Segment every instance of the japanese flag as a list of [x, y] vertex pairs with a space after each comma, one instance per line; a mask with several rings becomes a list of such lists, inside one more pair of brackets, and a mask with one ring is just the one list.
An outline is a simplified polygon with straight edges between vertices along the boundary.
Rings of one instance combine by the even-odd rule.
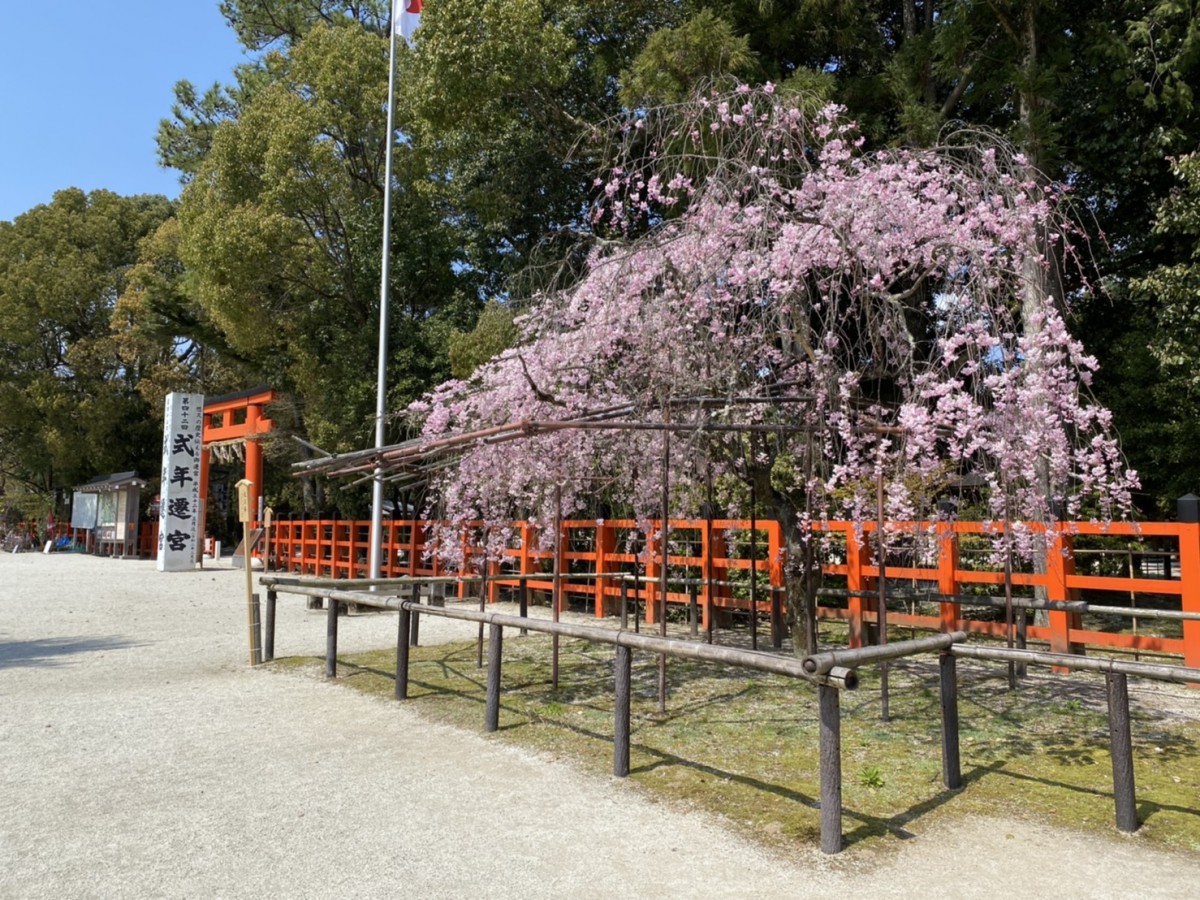
[[413, 34], [419, 25], [423, 5], [422, 0], [394, 0], [394, 9], [393, 20], [398, 34], [403, 37], [406, 43], [411, 45]]

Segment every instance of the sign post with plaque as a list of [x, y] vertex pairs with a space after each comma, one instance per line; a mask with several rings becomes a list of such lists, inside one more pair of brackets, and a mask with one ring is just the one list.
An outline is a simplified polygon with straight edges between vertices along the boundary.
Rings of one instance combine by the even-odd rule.
[[251, 489], [254, 483], [248, 479], [241, 479], [237, 483], [239, 519], [242, 523], [247, 606], [247, 619], [249, 643], [249, 664], [253, 666], [262, 663], [260, 633], [260, 606], [258, 596], [253, 592], [252, 573], [252, 551], [250, 527], [252, 521], [251, 502]]
[[167, 395], [165, 403], [157, 567], [159, 571], [191, 571], [198, 560], [200, 508], [199, 486], [203, 421], [204, 394], [173, 393]]

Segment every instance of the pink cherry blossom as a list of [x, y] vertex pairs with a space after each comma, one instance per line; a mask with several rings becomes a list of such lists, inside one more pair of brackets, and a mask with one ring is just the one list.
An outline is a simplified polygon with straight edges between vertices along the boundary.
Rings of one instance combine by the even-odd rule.
[[[501, 548], [508, 523], [517, 515], [553, 522], [557, 495], [567, 516], [604, 501], [648, 520], [660, 514], [664, 457], [669, 453], [668, 491], [672, 515], [693, 515], [705, 499], [709, 473], [716, 472], [723, 498], [732, 508], [745, 500], [736, 482], [765, 485], [771, 496], [758, 495], [800, 532], [825, 519], [874, 519], [877, 479], [883, 478], [887, 517], [899, 521], [932, 517], [937, 500], [968, 475], [988, 486], [979, 499], [995, 522], [1040, 521], [1056, 528], [1059, 502], [1068, 516], [1125, 516], [1137, 476], [1125, 467], [1107, 412], [1086, 393], [1096, 363], [1070, 335], [1052, 296], [1027, 303], [1030, 272], [1046, 271], [1046, 246], [1070, 260], [1071, 223], [1055, 205], [1057, 195], [1032, 188], [1026, 164], [999, 140], [982, 143], [979, 134], [926, 151], [865, 151], [858, 131], [837, 106], [820, 109], [768, 86], [640, 114], [637, 130], [617, 128], [611, 169], [599, 182], [590, 220], [598, 233], [583, 276], [568, 287], [533, 298], [517, 345], [484, 365], [469, 380], [447, 382], [410, 410], [430, 440], [509, 422], [574, 420], [599, 410], [620, 409], [619, 421], [688, 427], [672, 434], [650, 430], [562, 430], [497, 444], [474, 443], [436, 479], [447, 523], [443, 551], [461, 554], [461, 541], [448, 537], [470, 521], [487, 522], [492, 548]], [[1039, 530], [1022, 527], [1005, 531], [1016, 550], [1028, 552]], [[705, 429], [733, 423], [760, 429], [739, 434]]]

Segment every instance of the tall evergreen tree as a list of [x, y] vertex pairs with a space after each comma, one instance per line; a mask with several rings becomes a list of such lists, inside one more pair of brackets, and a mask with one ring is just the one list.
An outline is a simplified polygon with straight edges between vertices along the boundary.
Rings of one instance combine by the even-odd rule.
[[139, 241], [156, 230], [171, 213], [171, 203], [162, 196], [121, 197], [111, 192], [70, 189], [57, 192], [50, 204], [38, 206], [9, 222], [0, 222], [0, 474], [10, 487], [49, 498], [100, 473], [139, 468], [144, 475], [156, 471], [161, 438], [145, 400], [138, 392], [138, 372], [124, 363], [111, 330], [113, 310], [126, 285], [129, 271], [136, 260]]

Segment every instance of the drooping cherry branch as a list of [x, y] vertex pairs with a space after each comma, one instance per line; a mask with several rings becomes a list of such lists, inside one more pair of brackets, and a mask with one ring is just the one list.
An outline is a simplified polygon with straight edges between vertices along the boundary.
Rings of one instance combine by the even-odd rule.
[[[692, 425], [690, 440], [673, 441], [670, 498], [678, 514], [693, 514], [703, 496], [706, 472], [753, 481], [771, 493], [794, 534], [817, 519], [874, 519], [876, 479], [884, 477], [886, 516], [896, 521], [926, 517], [947, 487], [969, 476], [983, 487], [981, 501], [998, 522], [1083, 516], [1115, 517], [1127, 513], [1136, 477], [1123, 463], [1107, 411], [1091, 401], [1086, 389], [1096, 363], [1068, 333], [1054, 297], [1028, 304], [1028, 274], [1067, 259], [1071, 224], [1052, 195], [1024, 178], [1026, 164], [999, 140], [952, 141], [927, 151], [866, 152], [853, 124], [835, 107], [814, 108], [804, 97], [780, 96], [769, 84], [643, 113], [614, 131], [613, 168], [597, 181], [592, 223], [599, 236], [581, 280], [536, 297], [523, 321], [520, 344], [481, 367], [468, 381], [447, 382], [413, 407], [428, 440], [518, 420], [567, 420], [604, 407], [627, 409], [630, 421]], [[498, 548], [515, 513], [552, 521], [548, 500], [558, 487], [567, 514], [585, 508], [596, 484], [647, 519], [657, 515], [662, 494], [655, 463], [664, 452], [663, 432], [566, 429], [501, 444], [473, 443], [437, 483], [452, 529], [474, 519], [489, 522]], [[734, 422], [757, 428], [754, 439], [710, 427]], [[1030, 550], [1030, 532], [1016, 531], [1017, 550]]]

